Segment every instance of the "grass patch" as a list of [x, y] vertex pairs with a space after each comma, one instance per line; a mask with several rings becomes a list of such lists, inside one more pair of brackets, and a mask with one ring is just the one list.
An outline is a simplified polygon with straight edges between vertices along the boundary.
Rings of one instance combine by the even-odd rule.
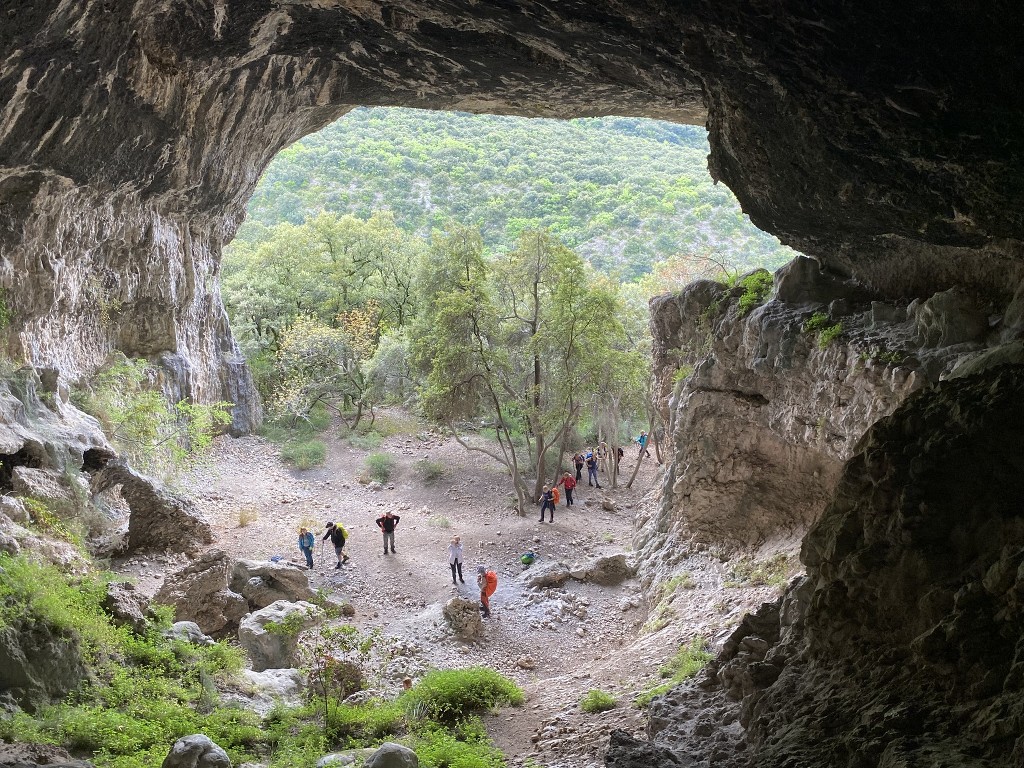
[[298, 419], [291, 422], [269, 421], [263, 424], [258, 433], [264, 438], [281, 446], [280, 453], [282, 460], [300, 470], [306, 470], [323, 465], [326, 459], [327, 448], [325, 443], [317, 438], [331, 425], [332, 417], [323, 404], [316, 404], [306, 419]]
[[820, 312], [816, 312], [803, 325], [803, 332], [816, 334], [818, 347], [825, 350], [834, 340], [840, 336], [843, 330], [841, 322], [833, 324], [827, 314]]
[[385, 437], [376, 431], [372, 430], [364, 433], [351, 432], [344, 436], [345, 442], [350, 446], [358, 450], [370, 451], [375, 450], [380, 447]]
[[747, 586], [769, 586], [779, 588], [785, 586], [789, 569], [789, 557], [784, 553], [778, 553], [767, 560], [757, 561], [751, 558], [742, 558], [731, 566], [723, 585], [728, 588], [735, 588]]
[[176, 738], [189, 733], [206, 733], [226, 750], [235, 763], [252, 757], [252, 747], [262, 740], [258, 715], [237, 708], [220, 705], [214, 684], [236, 675], [242, 668], [241, 652], [222, 644], [206, 648], [163, 638], [167, 612], [141, 638], [126, 627], [114, 627], [101, 608], [108, 578], [101, 575], [76, 578], [59, 573], [54, 567], [34, 564], [21, 557], [0, 558], [0, 620], [3, 626], [43, 628], [78, 645], [83, 660], [91, 667], [89, 677], [60, 704], [40, 706], [33, 715], [18, 711], [0, 720], [0, 740], [58, 744], [75, 751], [95, 753], [91, 760], [99, 768], [149, 768], [162, 762]]
[[394, 467], [395, 462], [394, 457], [387, 453], [381, 452], [377, 452], [367, 455], [365, 462], [365, 473], [371, 479], [384, 484], [390, 480]]
[[744, 290], [739, 298], [738, 309], [741, 318], [758, 306], [764, 303], [773, 288], [773, 275], [765, 270], [759, 270], [739, 281]]
[[327, 447], [323, 441], [315, 439], [298, 441], [289, 441], [282, 446], [280, 452], [282, 460], [300, 470], [306, 470], [323, 465], [326, 459]]
[[474, 714], [487, 712], [497, 705], [520, 705], [524, 698], [522, 690], [514, 683], [490, 668], [482, 667], [470, 667], [458, 670], [437, 670], [429, 672], [409, 691], [400, 698], [410, 712], [452, 726]]
[[413, 466], [415, 476], [425, 485], [430, 485], [442, 478], [445, 472], [445, 465], [440, 462], [424, 458], [416, 461]]
[[684, 571], [680, 573], [663, 583], [660, 588], [660, 593], [661, 599], [667, 599], [674, 595], [680, 589], [693, 589], [697, 586], [690, 574]]
[[435, 727], [427, 727], [420, 729], [408, 745], [416, 752], [421, 768], [504, 768], [505, 762], [503, 754], [492, 745], [479, 718], [471, 717], [451, 730]]
[[640, 708], [645, 708], [649, 706], [654, 697], [662, 694], [696, 674], [701, 669], [711, 660], [712, 656], [708, 650], [706, 641], [701, 636], [693, 639], [689, 645], [680, 647], [675, 656], [659, 669], [660, 677], [667, 678], [667, 682], [657, 685], [638, 695], [634, 700], [634, 705]]
[[447, 529], [451, 527], [451, 522], [446, 516], [431, 515], [428, 519], [427, 523], [432, 527]]
[[674, 613], [667, 600], [662, 600], [656, 606], [640, 630], [642, 634], [646, 634], [655, 632], [667, 626]]
[[238, 527], [244, 528], [257, 521], [259, 517], [259, 513], [257, 509], [253, 507], [244, 507], [238, 511]]
[[615, 708], [617, 701], [615, 697], [609, 693], [596, 689], [592, 689], [580, 700], [580, 707], [582, 711], [593, 714], [603, 712]]

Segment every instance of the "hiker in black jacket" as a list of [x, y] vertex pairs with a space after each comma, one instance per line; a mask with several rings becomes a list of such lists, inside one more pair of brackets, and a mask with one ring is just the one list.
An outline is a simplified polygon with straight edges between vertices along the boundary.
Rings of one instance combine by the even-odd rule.
[[387, 511], [383, 516], [379, 517], [376, 521], [377, 526], [383, 531], [384, 552], [385, 556], [388, 552], [388, 547], [390, 542], [390, 551], [395, 554], [395, 541], [394, 532], [400, 520], [400, 516], [394, 515], [391, 511]]
[[324, 540], [330, 539], [335, 550], [337, 558], [337, 563], [334, 569], [340, 569], [343, 563], [347, 562], [349, 558], [343, 551], [347, 537], [347, 533], [342, 525], [331, 522], [326, 523], [326, 531], [322, 538]]

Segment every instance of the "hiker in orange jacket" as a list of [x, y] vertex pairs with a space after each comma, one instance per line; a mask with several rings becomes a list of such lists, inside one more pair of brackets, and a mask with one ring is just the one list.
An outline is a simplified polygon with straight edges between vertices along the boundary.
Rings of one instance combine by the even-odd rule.
[[484, 618], [490, 618], [489, 598], [496, 591], [497, 585], [497, 574], [492, 570], [487, 570], [485, 566], [481, 565], [477, 567], [477, 582], [480, 588], [480, 600], [481, 604], [480, 608], [483, 613]]

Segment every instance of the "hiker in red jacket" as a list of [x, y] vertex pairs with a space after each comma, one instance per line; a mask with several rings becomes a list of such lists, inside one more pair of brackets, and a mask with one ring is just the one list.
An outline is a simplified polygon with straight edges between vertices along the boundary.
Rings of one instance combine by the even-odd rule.
[[477, 582], [480, 588], [480, 609], [483, 613], [483, 618], [490, 618], [489, 598], [496, 591], [497, 583], [497, 574], [492, 570], [487, 570], [485, 566], [481, 565], [477, 569]]
[[576, 486], [576, 481], [569, 472], [565, 472], [558, 484], [563, 486], [565, 490], [566, 501], [565, 506], [569, 506], [573, 505], [573, 491]]

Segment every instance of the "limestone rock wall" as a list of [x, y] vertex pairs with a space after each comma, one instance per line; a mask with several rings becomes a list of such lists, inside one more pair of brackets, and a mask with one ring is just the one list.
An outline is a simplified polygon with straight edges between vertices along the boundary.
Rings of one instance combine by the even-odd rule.
[[981, 374], [958, 376], [913, 394], [896, 411], [873, 426], [845, 467], [828, 506], [805, 540], [801, 556], [808, 574], [794, 583], [777, 605], [767, 605], [740, 625], [703, 676], [655, 701], [651, 710], [652, 745], [612, 744], [608, 765], [639, 765], [652, 750], [666, 750], [684, 765], [723, 768], [801, 766], [1010, 766], [1024, 761], [1024, 529], [1019, 511], [1024, 487], [1024, 458], [1019, 445], [1024, 429], [1024, 365], [1002, 365]]
[[[819, 515], [833, 491], [843, 465], [871, 424], [895, 410], [912, 392], [964, 366], [984, 365], [986, 359], [1020, 358], [1022, 330], [1016, 317], [1016, 302], [999, 306], [954, 289], [905, 305], [876, 301], [864, 286], [823, 271], [813, 259], [800, 258], [777, 272], [770, 300], [744, 315], [738, 307], [743, 290], [708, 281], [696, 282], [681, 294], [656, 298], [652, 303], [656, 384], [668, 428], [665, 444], [667, 458], [660, 505], [650, 518], [639, 519], [637, 543], [645, 579], [665, 579], [696, 542], [727, 550], [789, 543], [794, 545]], [[818, 333], [803, 329], [816, 313], [842, 329], [831, 343], [821, 345]]]

